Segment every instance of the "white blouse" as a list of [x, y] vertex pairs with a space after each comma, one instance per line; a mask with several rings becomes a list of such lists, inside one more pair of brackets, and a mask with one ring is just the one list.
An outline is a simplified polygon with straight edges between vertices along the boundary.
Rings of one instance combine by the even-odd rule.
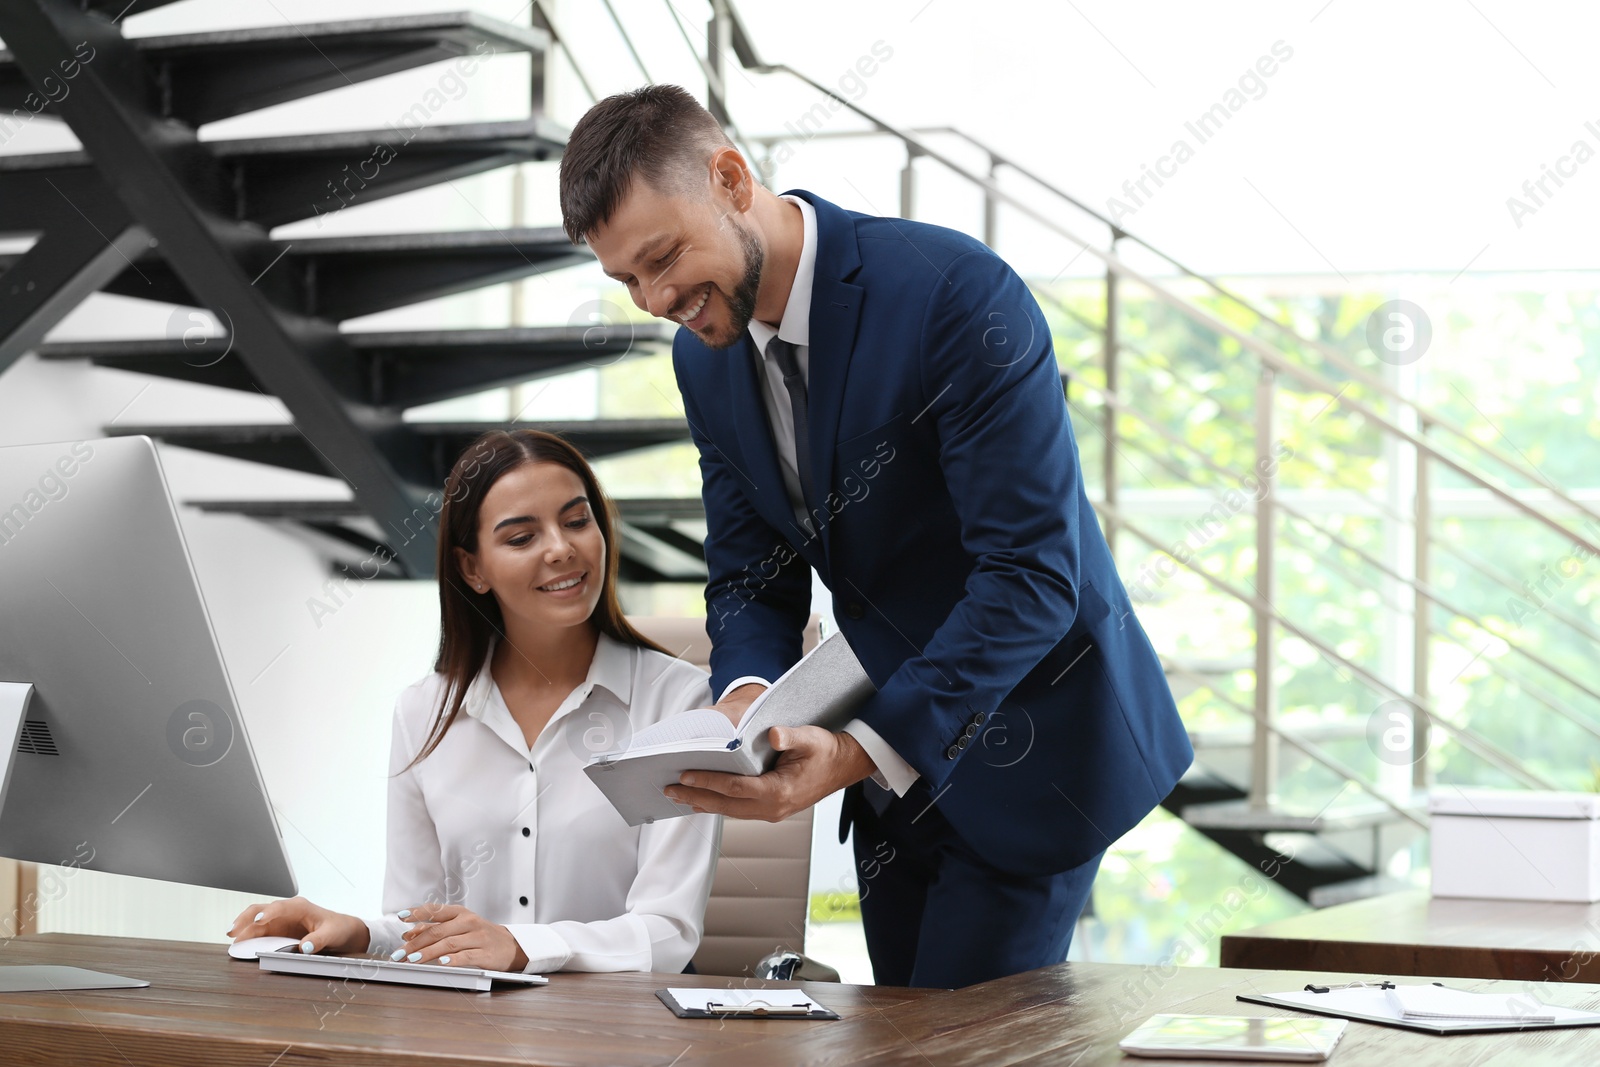
[[403, 690], [395, 708], [388, 798], [387, 859], [382, 919], [368, 920], [370, 952], [387, 954], [400, 946], [407, 924], [395, 913], [425, 903], [458, 903], [490, 921], [504, 924], [528, 957], [527, 971], [682, 971], [699, 946], [721, 833], [720, 816], [691, 815], [630, 828], [582, 770], [590, 755], [624, 744], [633, 731], [710, 702], [709, 675], [692, 664], [600, 635], [587, 679], [565, 699], [529, 749], [490, 672], [494, 647], [468, 689], [461, 713], [433, 752], [410, 769], [404, 769], [425, 742], [445, 685], [443, 674], [435, 673]]

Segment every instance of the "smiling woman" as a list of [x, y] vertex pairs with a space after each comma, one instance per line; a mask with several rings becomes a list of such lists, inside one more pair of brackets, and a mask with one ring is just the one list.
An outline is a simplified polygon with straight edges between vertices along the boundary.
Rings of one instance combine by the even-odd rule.
[[579, 451], [558, 436], [527, 430], [486, 432], [458, 459], [446, 482], [438, 554], [441, 642], [433, 673], [406, 689], [397, 700], [391, 752], [384, 917], [370, 920], [328, 911], [302, 898], [249, 906], [228, 933], [235, 938], [294, 936], [305, 952], [383, 952], [398, 960], [512, 970], [683, 970], [699, 945], [721, 827], [718, 816], [699, 815], [631, 828], [582, 772], [588, 756], [663, 718], [710, 703], [708, 676], [642, 637], [624, 618], [616, 592], [618, 568], [613, 508]]

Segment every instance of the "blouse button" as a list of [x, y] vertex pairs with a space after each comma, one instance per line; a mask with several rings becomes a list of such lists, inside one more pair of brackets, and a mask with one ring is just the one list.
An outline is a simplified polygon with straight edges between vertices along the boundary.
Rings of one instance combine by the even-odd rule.
[[531, 831], [529, 827], [522, 827], [522, 834], [525, 838], [531, 836]]
[[528, 898], [525, 896], [521, 896], [519, 899], [519, 904], [525, 906], [528, 904]]

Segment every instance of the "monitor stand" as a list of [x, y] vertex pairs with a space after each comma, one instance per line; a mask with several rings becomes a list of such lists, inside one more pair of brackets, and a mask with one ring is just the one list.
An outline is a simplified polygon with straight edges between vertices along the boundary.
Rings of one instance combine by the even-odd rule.
[[[0, 992], [49, 991], [75, 989], [144, 987], [150, 985], [147, 981], [74, 967], [50, 965], [0, 966]], [[4, 810], [6, 795], [17, 753], [22, 725], [34, 690], [30, 682], [0, 682], [0, 745], [4, 746], [0, 751], [0, 813]]]

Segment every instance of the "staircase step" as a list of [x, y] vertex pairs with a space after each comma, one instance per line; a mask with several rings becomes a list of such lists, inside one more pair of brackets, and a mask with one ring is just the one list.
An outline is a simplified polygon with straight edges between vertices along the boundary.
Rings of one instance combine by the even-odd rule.
[[1320, 909], [1378, 896], [1422, 888], [1426, 888], [1426, 884], [1419, 885], [1412, 881], [1384, 874], [1378, 874], [1332, 883], [1315, 888], [1310, 894], [1308, 902], [1314, 907]]
[[[1241, 832], [1294, 832], [1325, 834], [1368, 829], [1403, 821], [1402, 816], [1372, 798], [1357, 795], [1343, 798], [1321, 811], [1278, 804], [1266, 807], [1254, 807], [1246, 800], [1226, 800], [1188, 805], [1181, 810], [1181, 817], [1196, 829]], [[1400, 805], [1421, 817], [1426, 813], [1426, 797], [1416, 797]]]
[[[377, 407], [404, 409], [590, 366], [605, 366], [667, 342], [676, 327], [659, 321], [608, 326], [517, 327], [504, 329], [348, 332], [342, 335], [360, 365], [351, 376], [361, 394], [346, 399]], [[242, 361], [230, 352], [226, 336], [186, 344], [183, 338], [48, 343], [37, 348], [39, 358], [47, 360], [88, 360], [100, 366], [226, 388], [263, 392]]]
[[[390, 553], [379, 553], [380, 542], [371, 531], [376, 529], [359, 503], [350, 499], [215, 499], [186, 501], [186, 505], [209, 514], [235, 515], [265, 521], [290, 521], [330, 540], [335, 570], [356, 579], [408, 577], [396, 562], [381, 563]], [[708, 576], [702, 545], [663, 524], [676, 517], [697, 518], [701, 516], [700, 500], [616, 500], [621, 519], [622, 561], [621, 580], [636, 583], [686, 582], [703, 584]]]
[[[157, 88], [151, 107], [158, 115], [197, 126], [436, 62], [468, 57], [471, 64], [498, 52], [546, 52], [549, 36], [535, 28], [515, 26], [472, 13], [458, 12], [252, 28], [130, 39]], [[27, 107], [32, 87], [10, 54], [0, 52], [0, 114]], [[420, 124], [432, 115], [425, 99], [412, 108]], [[436, 111], [447, 99], [440, 90]]]
[[705, 521], [703, 501], [698, 497], [683, 498], [618, 498], [614, 500], [623, 516], [635, 524], [648, 527], [668, 526], [674, 523], [687, 522], [701, 523]]
[[366, 513], [359, 503], [352, 499], [305, 500], [287, 499], [212, 499], [185, 501], [185, 505], [206, 513], [235, 515], [262, 520], [284, 520], [304, 522], [333, 522], [364, 518]]
[[[354, 499], [272, 499], [202, 499], [185, 501], [185, 505], [207, 513], [237, 515], [266, 520], [286, 520], [308, 522], [331, 522], [362, 518], [367, 514]], [[622, 519], [641, 528], [650, 528], [676, 521], [703, 521], [703, 507], [699, 498], [663, 499], [620, 498], [613, 500]]]
[[1186, 771], [1172, 791], [1162, 803], [1162, 807], [1181, 817], [1183, 812], [1190, 808], [1226, 801], [1234, 801], [1245, 797], [1248, 793], [1234, 783], [1209, 771], [1196, 763]]
[[[210, 207], [224, 217], [269, 228], [312, 217], [328, 217], [353, 204], [362, 204], [516, 163], [559, 159], [569, 131], [543, 117], [515, 121], [372, 130], [203, 142], [219, 162], [225, 179]], [[0, 234], [38, 231], [41, 221], [64, 216], [73, 202], [115, 195], [103, 184], [85, 152], [0, 154]]]
[[[381, 234], [327, 238], [299, 238], [282, 243], [282, 257], [270, 269], [292, 275], [291, 287], [301, 295], [303, 313], [341, 321], [589, 262], [594, 258], [586, 246], [574, 246], [560, 227], [406, 234]], [[119, 295], [193, 306], [199, 303], [156, 250], [148, 252], [103, 289]], [[4, 269], [9, 257], [0, 255], [0, 270]]]
[[[1303, 742], [1318, 744], [1334, 741], [1364, 738], [1367, 728], [1366, 723], [1351, 721], [1329, 722], [1314, 722], [1301, 725], [1278, 722], [1284, 732]], [[1189, 730], [1191, 742], [1197, 753], [1234, 749], [1248, 749], [1252, 744], [1255, 732], [1254, 725], [1246, 723], [1235, 726], [1194, 729]], [[1290, 750], [1290, 746], [1284, 745], [1285, 751]]]
[[110, 19], [117, 20], [165, 6], [177, 0], [81, 0], [81, 8], [99, 13]]
[[[489, 429], [536, 429], [560, 434], [592, 459], [690, 439], [687, 423], [681, 419], [640, 419], [498, 423], [476, 422], [407, 422], [387, 433], [415, 435], [433, 454], [432, 484], [441, 486], [453, 463], [480, 434]], [[115, 424], [102, 428], [107, 436], [145, 435], [172, 445], [309, 473], [339, 477], [292, 423], [197, 425], [181, 424], [137, 425]]]
[[708, 578], [708, 572], [702, 551], [697, 553], [624, 520], [620, 525], [621, 559], [624, 564], [630, 564], [643, 574], [639, 577], [629, 577], [635, 581], [682, 581], [704, 584]]

